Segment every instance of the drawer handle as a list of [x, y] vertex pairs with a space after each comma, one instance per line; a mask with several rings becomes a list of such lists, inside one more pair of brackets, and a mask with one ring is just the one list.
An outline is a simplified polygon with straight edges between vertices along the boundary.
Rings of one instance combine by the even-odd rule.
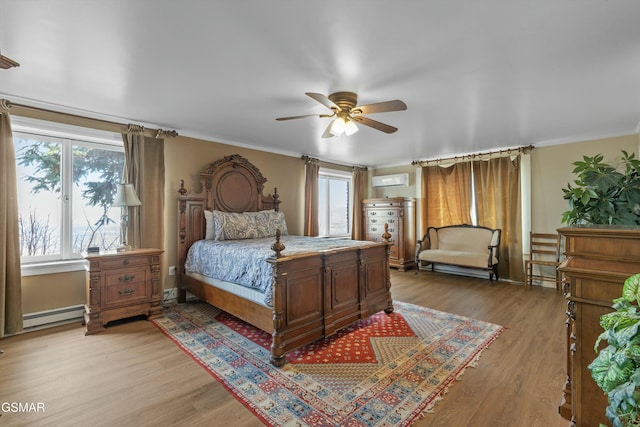
[[372, 219], [371, 221], [372, 223], [376, 223], [378, 221], [376, 219]]
[[129, 282], [135, 279], [135, 275], [124, 275], [126, 276], [121, 276], [117, 279], [121, 282]]
[[129, 265], [130, 264], [130, 260], [127, 258], [126, 257], [123, 261], [124, 266], [125, 265]]
[[376, 212], [371, 212], [370, 215], [375, 216], [376, 214]]
[[131, 288], [129, 288], [122, 290], [118, 291], [119, 295], [124, 296], [130, 295], [134, 293], [135, 291], [135, 290]]

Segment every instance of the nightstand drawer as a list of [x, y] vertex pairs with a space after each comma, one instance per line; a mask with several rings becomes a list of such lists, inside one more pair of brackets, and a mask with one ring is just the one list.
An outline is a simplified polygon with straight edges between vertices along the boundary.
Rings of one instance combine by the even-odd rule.
[[100, 268], [103, 270], [123, 268], [141, 266], [149, 266], [152, 262], [151, 256], [143, 255], [128, 255], [130, 256], [125, 255], [123, 256], [119, 256], [112, 259], [102, 259], [100, 262]]
[[113, 286], [147, 281], [148, 268], [139, 268], [137, 269], [126, 269], [114, 271], [104, 271], [104, 282], [105, 286]]
[[130, 304], [148, 301], [150, 297], [150, 286], [147, 286], [147, 282], [142, 281], [131, 283], [126, 283], [112, 286], [108, 286], [104, 289], [102, 305], [106, 308], [111, 305], [122, 305], [123, 303]]

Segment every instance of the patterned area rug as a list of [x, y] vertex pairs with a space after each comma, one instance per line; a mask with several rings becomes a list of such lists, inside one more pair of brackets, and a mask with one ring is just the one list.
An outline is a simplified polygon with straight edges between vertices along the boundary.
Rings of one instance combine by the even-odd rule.
[[164, 311], [165, 318], [152, 320], [162, 331], [215, 377], [241, 402], [268, 425], [285, 426], [294, 425], [317, 426], [339, 425], [350, 426], [408, 426], [442, 398], [448, 387], [470, 366], [474, 366], [481, 353], [503, 331], [503, 327], [406, 303], [394, 302], [395, 311], [389, 315], [381, 312], [355, 324], [332, 337], [302, 348], [287, 355], [287, 364], [279, 369], [269, 363], [270, 335], [263, 332], [206, 303], [174, 304]]

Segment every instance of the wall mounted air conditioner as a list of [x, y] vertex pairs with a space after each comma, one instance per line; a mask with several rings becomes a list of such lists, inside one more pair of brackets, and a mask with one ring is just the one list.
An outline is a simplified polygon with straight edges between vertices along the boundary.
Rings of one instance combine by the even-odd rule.
[[380, 187], [409, 186], [409, 173], [401, 173], [403, 174], [398, 174], [379, 176], [372, 176], [372, 185], [377, 188]]

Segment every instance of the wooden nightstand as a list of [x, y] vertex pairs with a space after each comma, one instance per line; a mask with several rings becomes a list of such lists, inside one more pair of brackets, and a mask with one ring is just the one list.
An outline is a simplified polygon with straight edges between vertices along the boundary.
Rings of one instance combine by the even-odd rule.
[[86, 287], [87, 301], [85, 305], [84, 322], [86, 326], [85, 335], [96, 333], [104, 330], [104, 325], [111, 321], [139, 315], [146, 315], [148, 320], [162, 316], [160, 280], [160, 256], [163, 251], [158, 249], [137, 249], [119, 253], [90, 255], [86, 257], [89, 263], [87, 270], [87, 282]]

